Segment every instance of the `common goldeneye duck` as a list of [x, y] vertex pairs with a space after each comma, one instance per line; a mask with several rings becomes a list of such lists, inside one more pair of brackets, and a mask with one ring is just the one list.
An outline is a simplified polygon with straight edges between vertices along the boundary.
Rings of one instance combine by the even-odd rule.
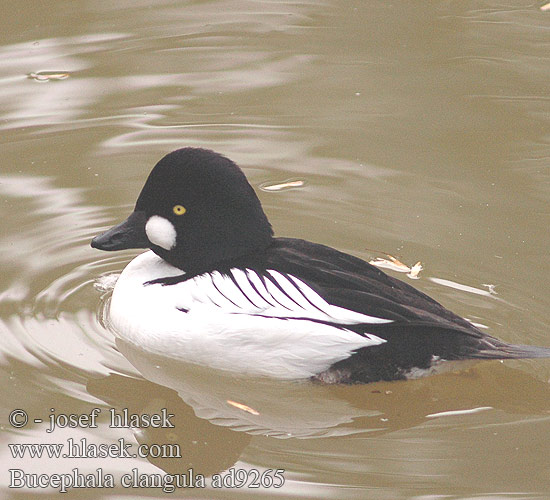
[[118, 336], [146, 351], [228, 371], [288, 379], [312, 378], [329, 383], [346, 383], [406, 379], [431, 372], [447, 360], [550, 357], [550, 349], [531, 346], [509, 345], [485, 334], [423, 293], [362, 260], [326, 246], [298, 239], [274, 238], [271, 226], [254, 191], [238, 166], [226, 157], [206, 149], [184, 148], [165, 155], [152, 170], [139, 196], [133, 213], [125, 221], [93, 239], [92, 247], [109, 251], [136, 248], [150, 248], [129, 263], [117, 281], [110, 304], [109, 321]]

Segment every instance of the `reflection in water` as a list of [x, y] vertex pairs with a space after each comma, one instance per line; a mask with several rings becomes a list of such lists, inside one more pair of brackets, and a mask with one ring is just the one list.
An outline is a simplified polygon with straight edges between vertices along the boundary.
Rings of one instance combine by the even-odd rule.
[[[280, 438], [312, 438], [363, 435], [376, 431], [387, 432], [410, 428], [424, 423], [428, 418], [445, 417], [447, 412], [489, 407], [496, 411], [525, 414], [544, 414], [549, 411], [550, 387], [528, 375], [499, 363], [480, 363], [470, 370], [467, 363], [455, 365], [460, 371], [412, 381], [348, 386], [327, 386], [306, 381], [292, 382], [259, 378], [242, 377], [180, 362], [146, 352], [118, 339], [116, 343], [120, 351], [140, 372], [146, 379], [175, 391], [184, 402], [192, 408], [195, 415], [212, 423], [238, 431]], [[254, 410], [253, 412], [235, 406], [232, 401]]]
[[234, 465], [252, 438], [246, 434], [235, 432], [223, 427], [217, 426], [195, 416], [191, 407], [182, 401], [174, 390], [143, 380], [113, 374], [101, 379], [90, 379], [87, 384], [87, 390], [93, 395], [101, 399], [113, 408], [121, 410], [127, 408], [129, 413], [142, 414], [160, 414], [162, 409], [166, 408], [168, 413], [174, 415], [171, 421], [175, 428], [144, 428], [140, 430], [134, 430], [134, 436], [139, 443], [153, 444], [166, 443], [179, 445], [183, 457], [151, 458], [151, 462], [166, 472], [172, 474], [182, 474], [192, 467], [195, 473], [210, 475], [223, 471]]
[[[71, 271], [71, 279], [66, 275], [61, 278], [60, 286], [43, 283], [42, 274], [49, 273], [61, 263], [67, 267], [84, 261], [87, 253], [82, 244], [88, 238], [92, 228], [106, 220], [100, 208], [82, 205], [83, 197], [83, 189], [56, 187], [50, 178], [30, 176], [14, 176], [2, 175], [0, 179], [0, 194], [6, 200], [3, 224], [5, 237], [0, 242], [0, 260], [5, 270], [3, 278], [4, 289], [0, 296], [1, 301], [21, 301], [28, 300], [32, 294], [38, 295], [40, 302], [48, 296], [58, 298], [72, 288], [82, 285], [83, 281], [89, 281], [89, 269], [94, 263], [85, 263], [80, 267]], [[39, 282], [51, 289], [49, 293], [46, 289], [39, 293], [36, 287]], [[24, 218], [16, 217], [20, 213], [25, 214]], [[73, 282], [69, 287], [67, 281]], [[7, 285], [11, 277], [12, 283]]]
[[[471, 414], [482, 409], [490, 414], [485, 416], [483, 426], [500, 426], [502, 415], [539, 415], [547, 420], [549, 411], [550, 387], [528, 375], [498, 362], [480, 363], [474, 368], [413, 381], [351, 386], [325, 386], [308, 382], [289, 382], [264, 379], [250, 379], [187, 365], [144, 352], [128, 344], [117, 341], [118, 348], [149, 381], [112, 374], [104, 378], [87, 380], [87, 391], [116, 409], [128, 408], [130, 413], [159, 413], [163, 407], [174, 415], [175, 429], [143, 429], [133, 433], [139, 443], [179, 443], [183, 457], [151, 460], [154, 465], [171, 474], [183, 474], [190, 466], [196, 472], [208, 475], [226, 470], [237, 463], [251, 442], [251, 434], [280, 438], [320, 439], [325, 438], [374, 439], [373, 445], [380, 441], [380, 436], [436, 422], [439, 427], [455, 427], [455, 415]], [[255, 413], [234, 407], [232, 400], [253, 409]]]
[[[120, 39], [124, 38], [124, 34], [106, 34], [61, 38], [53, 38], [0, 47], [0, 71], [14, 75], [18, 85], [0, 85], [0, 99], [4, 106], [5, 120], [0, 128], [4, 130], [23, 127], [32, 127], [67, 123], [86, 114], [86, 110], [95, 100], [94, 79], [81, 79], [79, 74], [89, 68], [90, 63], [86, 61], [87, 55], [107, 48]], [[40, 75], [63, 67], [64, 73], [70, 73], [74, 78], [64, 79], [62, 86], [55, 82], [44, 82], [37, 88], [38, 82], [26, 79], [29, 73]], [[42, 67], [46, 64], [55, 64], [54, 68]]]

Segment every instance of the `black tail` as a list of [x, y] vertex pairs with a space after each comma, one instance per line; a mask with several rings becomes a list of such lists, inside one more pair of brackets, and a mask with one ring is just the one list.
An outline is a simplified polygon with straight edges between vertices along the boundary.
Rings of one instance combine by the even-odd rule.
[[472, 354], [472, 358], [479, 359], [516, 359], [539, 358], [550, 358], [550, 348], [527, 345], [518, 345], [499, 343], [491, 349], [484, 349]]

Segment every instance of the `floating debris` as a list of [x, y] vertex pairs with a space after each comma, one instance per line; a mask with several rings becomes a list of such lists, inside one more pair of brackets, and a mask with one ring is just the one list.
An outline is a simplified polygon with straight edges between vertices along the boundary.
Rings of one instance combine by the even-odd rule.
[[483, 324], [478, 322], [476, 322], [466, 317], [463, 319], [465, 319], [477, 328], [484, 329], [489, 329], [489, 326]]
[[246, 405], [230, 400], [226, 400], [226, 402], [230, 405], [249, 413], [253, 415], [260, 415], [260, 413], [256, 410]]
[[495, 293], [493, 290], [493, 292], [462, 284], [449, 280], [438, 278], [430, 277], [429, 280], [437, 284], [445, 286], [469, 293], [490, 297], [494, 297]]
[[435, 413], [426, 415], [426, 418], [437, 418], [450, 416], [465, 415], [471, 414], [494, 409], [490, 406], [485, 406], [483, 407], [478, 407], [469, 409], [459, 410], [454, 410]]
[[550, 11], [550, 3], [548, 3], [540, 7], [540, 10], [543, 11]]
[[420, 261], [413, 266], [412, 267], [410, 271], [407, 275], [410, 279], [419, 279], [418, 275], [423, 268], [423, 267]]
[[482, 286], [486, 287], [488, 290], [490, 294], [494, 295], [498, 295], [498, 294], [495, 289], [495, 286], [497, 285], [489, 284], [482, 284]]
[[305, 185], [305, 181], [301, 179], [289, 179], [279, 183], [273, 184], [269, 182], [264, 183], [259, 186], [261, 190], [270, 192], [279, 191], [296, 188], [302, 187]]
[[415, 264], [412, 268], [403, 263], [396, 258], [388, 254], [384, 254], [388, 257], [387, 259], [378, 257], [372, 260], [368, 263], [377, 267], [382, 268], [393, 270], [398, 272], [402, 272], [407, 273], [407, 276], [412, 279], [419, 279], [418, 275], [423, 268], [423, 267], [420, 261]]
[[28, 74], [28, 78], [30, 78], [40, 82], [52, 81], [63, 80], [69, 78], [70, 74], [69, 72], [59, 71], [41, 71], [37, 72], [33, 72]]
[[389, 269], [399, 272], [407, 272], [407, 273], [411, 272], [411, 268], [390, 255], [386, 254], [389, 259], [390, 260], [378, 257], [370, 261], [369, 263], [377, 267]]

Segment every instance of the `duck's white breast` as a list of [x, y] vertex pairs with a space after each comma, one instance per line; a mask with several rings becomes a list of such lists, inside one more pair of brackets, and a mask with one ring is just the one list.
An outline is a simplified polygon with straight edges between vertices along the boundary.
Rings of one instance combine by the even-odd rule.
[[[230, 277], [216, 272], [199, 276], [172, 285], [146, 284], [152, 280], [182, 275], [182, 271], [170, 265], [149, 250], [138, 256], [125, 268], [116, 284], [111, 301], [109, 320], [116, 334], [144, 350], [184, 361], [236, 372], [283, 378], [305, 378], [324, 371], [334, 363], [346, 358], [357, 348], [384, 343], [383, 339], [366, 333], [362, 336], [345, 328], [346, 324], [369, 323], [383, 323], [389, 320], [367, 316], [329, 304], [303, 282], [292, 276], [284, 276], [272, 270], [268, 271], [270, 279], [264, 280], [254, 271], [233, 269]], [[321, 321], [337, 323], [343, 327], [330, 326]]]

